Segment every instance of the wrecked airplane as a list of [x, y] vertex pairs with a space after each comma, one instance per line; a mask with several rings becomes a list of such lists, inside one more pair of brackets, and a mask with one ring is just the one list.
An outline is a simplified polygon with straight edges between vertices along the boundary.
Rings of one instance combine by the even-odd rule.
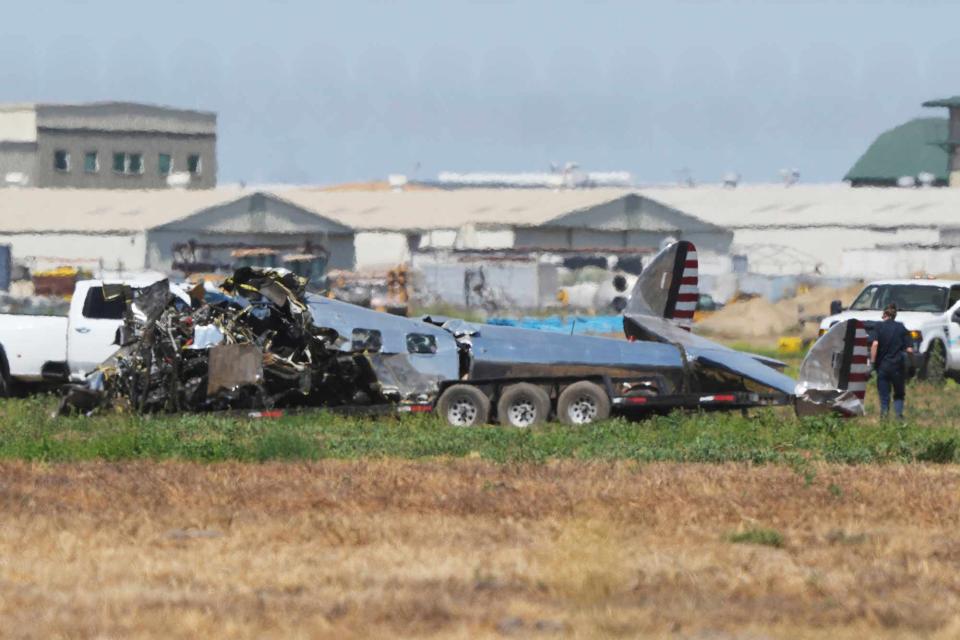
[[554, 416], [565, 424], [587, 424], [617, 414], [633, 416], [677, 408], [732, 409], [791, 404], [802, 414], [835, 411], [848, 415], [860, 415], [868, 370], [865, 355], [866, 332], [856, 321], [836, 325], [814, 345], [803, 364], [800, 384], [781, 372], [782, 362], [726, 348], [689, 331], [697, 295], [697, 263], [695, 246], [682, 240], [661, 251], [640, 275], [623, 315], [626, 340], [550, 333], [510, 327], [475, 324], [444, 317], [403, 318], [305, 292], [305, 280], [283, 269], [241, 268], [219, 288], [201, 285], [179, 293], [165, 281], [143, 289], [124, 288], [113, 293], [127, 300], [127, 311], [117, 339], [118, 351], [89, 377], [86, 384], [67, 387], [60, 410], [88, 413], [110, 406], [143, 413], [241, 409], [272, 416], [294, 407], [385, 407], [402, 412], [435, 412], [455, 427], [481, 425], [493, 419], [505, 425], [529, 428]]

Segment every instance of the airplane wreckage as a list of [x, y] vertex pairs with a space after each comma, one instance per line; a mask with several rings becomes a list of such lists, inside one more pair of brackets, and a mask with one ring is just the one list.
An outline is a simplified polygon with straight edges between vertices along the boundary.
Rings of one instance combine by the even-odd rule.
[[781, 372], [784, 363], [724, 347], [690, 332], [698, 290], [696, 249], [682, 240], [662, 250], [639, 276], [623, 315], [625, 339], [558, 334], [433, 316], [416, 319], [394, 316], [305, 292], [305, 280], [282, 269], [241, 268], [218, 288], [208, 284], [186, 289], [162, 281], [141, 289], [118, 286], [104, 295], [124, 296], [127, 311], [116, 338], [119, 349], [81, 384], [65, 388], [60, 413], [92, 413], [113, 408], [143, 413], [162, 413], [243, 410], [258, 416], [274, 416], [299, 407], [378, 407], [400, 412], [436, 412], [452, 426], [474, 426], [494, 419], [505, 425], [527, 427], [554, 417], [567, 424], [586, 424], [616, 414], [635, 416], [677, 408], [716, 410], [792, 404], [800, 415], [834, 411], [846, 415], [861, 415], [868, 371], [866, 331], [858, 321], [839, 322], [815, 343], [801, 366], [799, 383]]

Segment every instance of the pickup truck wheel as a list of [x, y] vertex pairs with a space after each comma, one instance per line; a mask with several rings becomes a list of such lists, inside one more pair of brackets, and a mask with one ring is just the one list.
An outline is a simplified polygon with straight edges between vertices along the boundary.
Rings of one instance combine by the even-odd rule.
[[488, 421], [491, 402], [484, 393], [474, 386], [462, 384], [457, 384], [446, 389], [440, 397], [437, 404], [437, 412], [449, 425], [459, 427], [471, 427], [484, 424]]
[[557, 405], [557, 414], [560, 421], [568, 425], [581, 425], [603, 420], [610, 416], [610, 401], [606, 392], [597, 384], [586, 381], [581, 381], [570, 385], [560, 394]]
[[528, 383], [516, 383], [505, 388], [502, 393], [497, 405], [497, 415], [501, 425], [525, 428], [545, 422], [549, 414], [551, 406], [549, 395], [541, 387]]
[[941, 386], [945, 383], [946, 375], [946, 353], [942, 343], [938, 341], [934, 341], [930, 346], [925, 356], [923, 366], [920, 373], [920, 378], [935, 386]]

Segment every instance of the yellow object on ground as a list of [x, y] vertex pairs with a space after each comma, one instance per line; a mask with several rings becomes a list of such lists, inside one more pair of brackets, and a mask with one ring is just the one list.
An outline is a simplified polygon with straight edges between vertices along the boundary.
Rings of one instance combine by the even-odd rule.
[[789, 354], [801, 353], [803, 346], [802, 338], [789, 336], [791, 337], [779, 337], [777, 348], [780, 353]]

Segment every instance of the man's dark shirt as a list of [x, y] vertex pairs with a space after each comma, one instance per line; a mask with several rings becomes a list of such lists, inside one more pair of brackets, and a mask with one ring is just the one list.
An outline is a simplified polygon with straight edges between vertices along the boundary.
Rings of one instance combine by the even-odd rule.
[[902, 371], [904, 359], [903, 355], [908, 347], [912, 346], [910, 335], [902, 323], [888, 319], [876, 324], [873, 330], [874, 338], [878, 343], [876, 362], [877, 369], [889, 373], [894, 373]]

